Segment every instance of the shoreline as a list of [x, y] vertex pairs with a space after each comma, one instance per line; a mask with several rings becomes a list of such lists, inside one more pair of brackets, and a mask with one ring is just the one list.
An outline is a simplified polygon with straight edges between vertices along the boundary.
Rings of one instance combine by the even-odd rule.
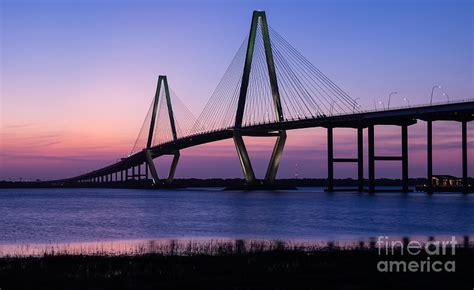
[[[104, 187], [113, 188], [153, 188], [149, 180], [131, 180], [124, 182], [120, 181], [116, 182], [90, 183], [86, 182], [82, 183], [69, 183], [65, 180], [51, 181], [43, 181], [39, 180], [33, 181], [12, 181], [0, 180], [0, 188], [85, 188], [89, 187], [98, 188]], [[171, 188], [202, 187], [242, 187], [245, 183], [243, 178], [211, 178], [207, 179], [187, 178], [176, 178], [171, 185], [162, 184], [161, 188]], [[327, 187], [327, 178], [283, 178], [275, 181], [275, 185], [297, 187]], [[358, 184], [358, 180], [352, 178], [334, 179], [335, 186], [357, 188]], [[375, 180], [378, 186], [401, 186], [401, 179], [380, 178]], [[427, 178], [409, 178], [409, 186], [414, 186], [427, 183]], [[469, 182], [474, 184], [474, 178], [470, 178]], [[366, 178], [364, 182], [366, 186], [368, 182]]]

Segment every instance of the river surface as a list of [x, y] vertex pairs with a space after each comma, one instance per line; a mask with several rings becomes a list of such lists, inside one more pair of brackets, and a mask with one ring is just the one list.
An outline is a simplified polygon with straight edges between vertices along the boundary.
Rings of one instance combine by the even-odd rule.
[[184, 238], [223, 238], [301, 240], [335, 240], [356, 239], [379, 236], [413, 236], [474, 235], [474, 194], [438, 193], [430, 196], [424, 193], [381, 193], [373, 195], [349, 192], [328, 194], [321, 188], [302, 188], [296, 191], [253, 192], [224, 191], [214, 188], [200, 189], [170, 190], [112, 189], [0, 189], [0, 244], [61, 243]]

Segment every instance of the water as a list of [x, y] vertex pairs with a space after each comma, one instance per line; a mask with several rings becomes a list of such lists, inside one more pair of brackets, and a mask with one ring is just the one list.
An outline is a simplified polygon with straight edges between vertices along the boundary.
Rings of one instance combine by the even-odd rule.
[[165, 190], [107, 189], [0, 189], [0, 244], [60, 243], [183, 238], [227, 238], [301, 240], [331, 240], [358, 239], [382, 235], [391, 236], [414, 236], [469, 235], [474, 234], [474, 195], [450, 194], [435, 194], [431, 196], [424, 193], [382, 193], [373, 195], [354, 193], [324, 193], [322, 188], [304, 188], [296, 191], [262, 192], [232, 192], [215, 189]]

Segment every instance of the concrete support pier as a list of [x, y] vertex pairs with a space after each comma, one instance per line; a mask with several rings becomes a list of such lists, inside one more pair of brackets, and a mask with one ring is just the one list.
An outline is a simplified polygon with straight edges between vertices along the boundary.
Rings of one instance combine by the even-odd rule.
[[402, 143], [402, 190], [403, 192], [407, 192], [409, 191], [408, 186], [408, 175], [409, 177], [408, 170], [408, 126], [406, 125], [402, 125], [401, 127]]
[[375, 160], [386, 161], [401, 161], [402, 165], [402, 192], [408, 192], [408, 152], [408, 125], [402, 123], [401, 128], [401, 156], [375, 156], [375, 146], [374, 125], [369, 125], [368, 128], [368, 155], [369, 160], [368, 164], [369, 176], [369, 184], [368, 193], [375, 193]]
[[358, 191], [361, 192], [364, 190], [364, 174], [363, 153], [363, 128], [358, 128], [357, 130], [358, 156]]
[[358, 179], [358, 185], [356, 190], [360, 191], [364, 191], [364, 178], [363, 155], [363, 128], [357, 128], [357, 158], [334, 158], [334, 127], [327, 127], [327, 147], [328, 177], [328, 181], [327, 192], [332, 192], [336, 191], [334, 187], [334, 163], [340, 162], [349, 163], [357, 163]]
[[327, 131], [327, 151], [328, 157], [327, 155], [328, 167], [328, 184], [327, 191], [329, 192], [333, 192], [334, 190], [334, 169], [333, 164], [334, 160], [333, 147], [333, 128], [328, 126]]
[[467, 121], [463, 120], [462, 123], [462, 173], [463, 189], [463, 193], [467, 193], [469, 192], [468, 181], [468, 164], [467, 143]]
[[432, 193], [433, 188], [432, 183], [433, 169], [432, 165], [433, 161], [432, 156], [433, 158], [432, 151], [432, 121], [430, 120], [428, 121], [427, 122], [427, 169], [428, 189], [428, 193]]
[[368, 186], [368, 192], [370, 193], [374, 193], [375, 191], [375, 158], [374, 129], [374, 125], [370, 125], [368, 128], [368, 173], [369, 177]]

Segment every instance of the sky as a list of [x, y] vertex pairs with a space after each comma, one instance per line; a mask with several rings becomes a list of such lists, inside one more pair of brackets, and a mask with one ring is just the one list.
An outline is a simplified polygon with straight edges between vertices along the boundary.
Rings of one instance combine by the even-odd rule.
[[[269, 24], [310, 61], [353, 98], [358, 98], [363, 109], [373, 109], [375, 104], [386, 103], [390, 92], [399, 92], [392, 99], [392, 106], [406, 105], [405, 97], [412, 105], [429, 103], [431, 88], [439, 83], [443, 89], [435, 90], [434, 102], [446, 101], [443, 91], [453, 100], [473, 98], [474, 86], [474, 1], [389, 1], [349, 0], [323, 1], [151, 1], [104, 0], [22, 1], [2, 0], [0, 8], [1, 57], [0, 80], [0, 179], [11, 180], [55, 179], [73, 176], [107, 165], [128, 154], [133, 146], [154, 94], [158, 75], [166, 73], [171, 88], [196, 116], [200, 113], [249, 30], [252, 11], [258, 9], [266, 11]], [[278, 177], [293, 177], [322, 178], [326, 176], [326, 137], [324, 128], [290, 131]], [[183, 150], [176, 177], [243, 177], [232, 141], [228, 140]], [[460, 124], [453, 122], [436, 122], [434, 126], [434, 174], [461, 175], [461, 146]], [[426, 173], [426, 123], [421, 122], [409, 128], [409, 168], [411, 177], [424, 177]], [[273, 138], [246, 138], [248, 148], [257, 176], [263, 177], [274, 142]], [[380, 126], [376, 128], [376, 154], [400, 154], [400, 127]], [[337, 157], [355, 157], [356, 130], [336, 129], [335, 134], [335, 153]], [[396, 162], [377, 162], [377, 177], [397, 178], [401, 176], [401, 166]], [[468, 124], [469, 172], [474, 171], [474, 125]], [[335, 178], [356, 177], [356, 165], [337, 165]], [[169, 157], [156, 160], [161, 176], [168, 169]]]

